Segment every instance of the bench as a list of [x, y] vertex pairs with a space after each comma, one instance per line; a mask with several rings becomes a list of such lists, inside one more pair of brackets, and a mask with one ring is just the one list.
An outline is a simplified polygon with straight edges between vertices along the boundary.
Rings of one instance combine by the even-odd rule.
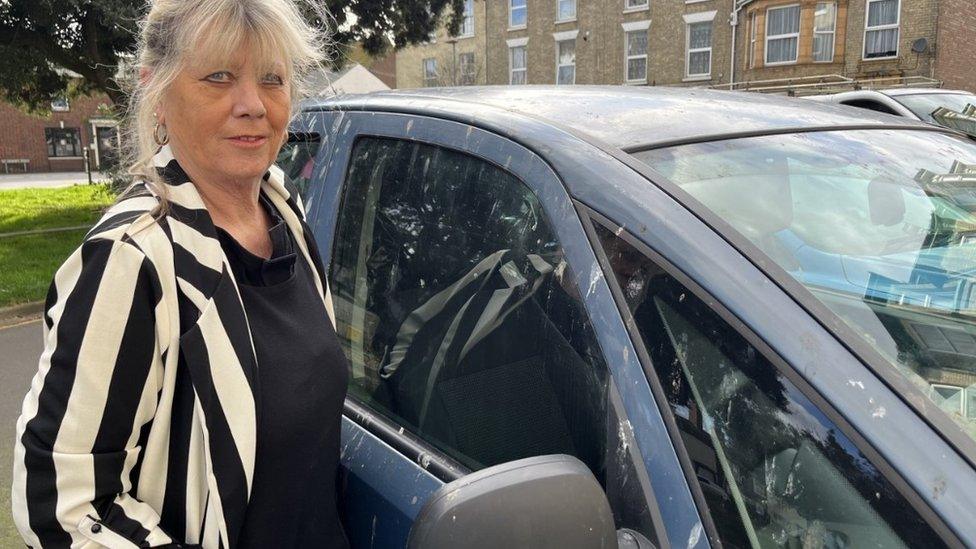
[[29, 159], [0, 159], [0, 163], [2, 163], [5, 173], [10, 173], [10, 164], [20, 164], [23, 168], [23, 172], [26, 173], [28, 172]]

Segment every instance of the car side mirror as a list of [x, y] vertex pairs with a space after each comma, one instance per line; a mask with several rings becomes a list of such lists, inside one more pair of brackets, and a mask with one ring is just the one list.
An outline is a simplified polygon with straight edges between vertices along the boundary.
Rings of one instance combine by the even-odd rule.
[[532, 547], [547, 547], [563, 549], [619, 548], [613, 515], [603, 490], [588, 468], [576, 458], [565, 455], [552, 455], [523, 459], [483, 469], [445, 485], [432, 495], [420, 512], [410, 533], [408, 549], [434, 549], [464, 547], [468, 549], [486, 549]]

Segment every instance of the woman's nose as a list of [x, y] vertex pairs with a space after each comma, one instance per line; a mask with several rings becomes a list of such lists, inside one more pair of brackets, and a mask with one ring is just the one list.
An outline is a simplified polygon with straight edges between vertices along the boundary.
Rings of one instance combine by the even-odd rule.
[[233, 113], [235, 117], [248, 117], [259, 118], [264, 117], [267, 111], [261, 93], [261, 87], [256, 78], [241, 78], [235, 87], [234, 106]]

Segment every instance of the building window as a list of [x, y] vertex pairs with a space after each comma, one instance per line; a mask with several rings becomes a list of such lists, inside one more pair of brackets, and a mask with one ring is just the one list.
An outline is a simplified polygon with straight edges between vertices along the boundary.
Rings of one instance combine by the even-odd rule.
[[474, 52], [467, 52], [459, 54], [460, 80], [460, 85], [474, 85], [477, 75], [477, 70]]
[[58, 97], [51, 101], [51, 110], [55, 112], [66, 112], [70, 111], [70, 105], [68, 99], [65, 97]]
[[45, 128], [45, 134], [48, 156], [52, 158], [77, 157], [82, 155], [80, 132], [80, 128]]
[[647, 82], [647, 61], [648, 39], [648, 32], [646, 29], [636, 31], [626, 32], [626, 80], [631, 83], [642, 82]]
[[511, 28], [526, 27], [527, 15], [526, 0], [509, 0], [509, 27]]
[[832, 62], [834, 55], [834, 49], [836, 21], [836, 4], [831, 2], [816, 3], [814, 22], [813, 51], [813, 60], [816, 62]]
[[865, 33], [864, 59], [872, 59], [897, 57], [898, 50], [900, 10], [900, 0], [868, 0]]
[[767, 9], [766, 22], [765, 63], [768, 65], [794, 63], [798, 60], [798, 53], [800, 10], [800, 5], [792, 5], [783, 7], [771, 8]]
[[474, 0], [465, 0], [464, 4], [463, 19], [460, 31], [460, 37], [469, 37], [474, 36], [475, 32]]
[[756, 66], [757, 48], [756, 49], [758, 33], [758, 11], [754, 11], [750, 13], [750, 46], [748, 54], [748, 64], [749, 68], [753, 68]]
[[575, 84], [575, 47], [576, 41], [574, 37], [573, 39], [557, 41], [557, 85]]
[[965, 418], [966, 406], [967, 403], [965, 397], [966, 389], [961, 387], [938, 384], [931, 384], [930, 397], [945, 411]]
[[625, 0], [625, 11], [634, 10], [640, 10], [647, 9], [649, 5], [647, 0]]
[[564, 21], [576, 19], [576, 0], [557, 0], [557, 21]]
[[517, 85], [527, 83], [527, 45], [518, 45], [509, 48], [510, 84]]
[[710, 76], [711, 58], [711, 43], [712, 21], [689, 23], [686, 30], [687, 47], [686, 68], [686, 77], [693, 78]]
[[435, 58], [423, 58], [423, 64], [424, 86], [429, 87], [437, 86], [438, 84], [437, 62]]

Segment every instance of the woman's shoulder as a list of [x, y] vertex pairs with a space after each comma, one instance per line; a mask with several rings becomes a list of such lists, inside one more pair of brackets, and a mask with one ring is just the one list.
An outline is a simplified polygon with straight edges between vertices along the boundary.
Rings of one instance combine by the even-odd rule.
[[118, 198], [104, 213], [100, 219], [85, 236], [84, 243], [107, 240], [127, 243], [138, 249], [151, 260], [152, 250], [162, 244], [167, 244], [169, 240], [162, 225], [166, 221], [158, 216], [159, 199], [142, 183], [136, 183], [124, 191]]

